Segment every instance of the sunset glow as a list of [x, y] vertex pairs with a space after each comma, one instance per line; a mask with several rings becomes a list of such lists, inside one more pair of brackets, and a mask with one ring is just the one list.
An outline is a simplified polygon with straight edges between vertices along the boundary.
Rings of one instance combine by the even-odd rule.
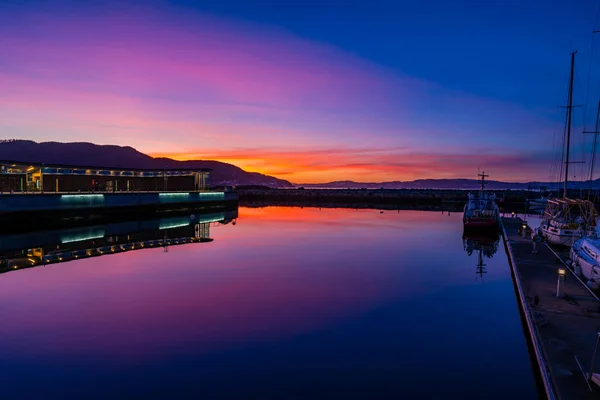
[[[276, 25], [212, 14], [208, 9], [164, 1], [138, 5], [131, 3], [99, 7], [49, 1], [46, 6], [27, 2], [4, 6], [0, 16], [0, 88], [0, 139], [15, 138], [42, 141], [82, 141], [129, 146], [147, 154], [181, 160], [210, 159], [231, 163], [247, 170], [272, 175], [297, 183], [317, 183], [343, 179], [367, 182], [437, 178], [475, 177], [479, 167], [487, 167], [495, 179], [518, 181], [550, 178], [549, 169], [559, 151], [563, 115], [556, 107], [564, 100], [564, 76], [568, 69], [568, 59], [560, 47], [551, 62], [550, 80], [543, 78], [543, 91], [536, 97], [506, 93], [501, 83], [458, 90], [453, 82], [405, 72], [415, 60], [410, 57], [385, 61], [337, 46], [332, 38], [308, 38]], [[531, 93], [540, 82], [530, 78], [513, 82], [518, 92]], [[582, 115], [574, 119], [578, 133], [586, 123]], [[576, 145], [585, 144], [583, 134], [573, 138]], [[408, 39], [401, 35], [397, 45], [409, 46]], [[512, 65], [503, 53], [497, 56]]]

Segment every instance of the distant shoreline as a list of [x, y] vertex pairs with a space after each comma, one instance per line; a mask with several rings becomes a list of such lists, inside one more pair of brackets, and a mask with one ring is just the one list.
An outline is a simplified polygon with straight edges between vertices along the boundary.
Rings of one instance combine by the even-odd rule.
[[[447, 189], [294, 189], [248, 188], [237, 188], [241, 206], [267, 206], [271, 205], [290, 206], [337, 207], [352, 208], [371, 208], [392, 210], [401, 209], [413, 209], [461, 212], [467, 199], [468, 190], [458, 189], [451, 190]], [[527, 212], [527, 200], [540, 197], [542, 193], [523, 190], [507, 191], [491, 191], [496, 193], [499, 205], [504, 211]]]

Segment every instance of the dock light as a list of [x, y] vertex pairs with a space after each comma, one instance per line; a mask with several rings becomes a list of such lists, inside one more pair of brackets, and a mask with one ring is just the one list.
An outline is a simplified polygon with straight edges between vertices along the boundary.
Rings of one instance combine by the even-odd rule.
[[511, 214], [513, 218], [515, 217], [515, 213], [514, 210]]
[[557, 289], [556, 297], [560, 297], [560, 291], [561, 281], [564, 281], [566, 278], [566, 269], [564, 268], [558, 268], [558, 272]]
[[523, 222], [521, 226], [521, 228], [520, 233], [521, 233], [523, 238], [527, 237], [527, 230], [528, 226], [527, 222]]

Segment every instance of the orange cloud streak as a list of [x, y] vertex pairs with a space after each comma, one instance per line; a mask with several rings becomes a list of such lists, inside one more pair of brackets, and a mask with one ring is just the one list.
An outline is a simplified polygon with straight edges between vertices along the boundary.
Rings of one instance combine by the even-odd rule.
[[213, 152], [205, 152], [195, 151], [183, 153], [151, 153], [155, 157], [166, 157], [182, 161], [199, 159], [220, 161], [232, 164], [251, 172], [258, 172], [282, 178], [295, 183], [320, 183], [339, 180], [349, 180], [374, 182], [395, 181], [436, 178], [466, 178], [474, 176], [478, 168], [484, 166], [495, 173], [494, 180], [521, 181], [538, 179], [548, 170], [549, 159], [545, 153], [527, 153], [499, 154], [485, 149], [481, 149], [470, 154], [461, 153], [458, 149], [445, 149], [446, 153], [436, 152], [413, 151], [403, 148], [368, 148], [366, 149], [302, 149], [297, 151], [268, 149], [247, 149]]

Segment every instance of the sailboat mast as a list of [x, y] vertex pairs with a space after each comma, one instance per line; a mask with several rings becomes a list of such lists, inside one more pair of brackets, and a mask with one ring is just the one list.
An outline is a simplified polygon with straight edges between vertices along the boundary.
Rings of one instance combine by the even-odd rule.
[[569, 156], [571, 125], [572, 108], [573, 94], [573, 90], [574, 70], [575, 54], [578, 52], [576, 51], [571, 54], [571, 66], [570, 77], [569, 92], [567, 110], [567, 124], [566, 153], [565, 174], [564, 189], [564, 193], [563, 197], [566, 198], [568, 197], [568, 178], [569, 160]]

